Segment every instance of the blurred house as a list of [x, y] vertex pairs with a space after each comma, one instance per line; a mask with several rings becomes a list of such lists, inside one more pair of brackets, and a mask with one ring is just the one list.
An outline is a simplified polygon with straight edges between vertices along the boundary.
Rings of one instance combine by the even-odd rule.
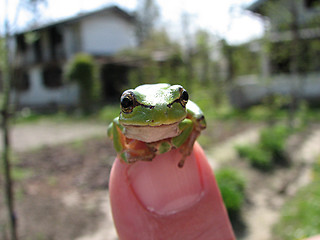
[[[241, 76], [236, 79], [236, 83], [231, 92], [231, 100], [234, 105], [238, 107], [246, 107], [255, 104], [260, 103], [266, 95], [293, 95], [306, 100], [313, 104], [320, 104], [320, 0], [257, 0], [246, 9], [263, 19], [267, 30], [264, 41], [252, 41], [250, 48], [260, 53], [259, 59], [261, 67], [260, 75], [250, 76]], [[268, 52], [266, 50], [265, 41], [268, 40]]]
[[104, 99], [111, 99], [116, 93], [117, 85], [121, 85], [125, 81], [130, 64], [118, 59], [115, 55], [121, 50], [137, 46], [137, 41], [135, 33], [135, 20], [132, 15], [116, 6], [112, 6], [106, 8], [72, 17], [68, 19], [62, 20], [34, 28], [27, 31], [21, 32], [13, 36], [12, 47], [15, 53], [14, 59], [14, 66], [15, 70], [13, 100], [19, 106], [43, 107], [63, 105], [72, 106], [76, 105], [78, 100], [78, 85], [67, 83], [63, 80], [63, 71], [66, 64], [74, 55], [81, 52], [89, 54], [93, 56], [99, 65], [100, 73], [102, 84]]

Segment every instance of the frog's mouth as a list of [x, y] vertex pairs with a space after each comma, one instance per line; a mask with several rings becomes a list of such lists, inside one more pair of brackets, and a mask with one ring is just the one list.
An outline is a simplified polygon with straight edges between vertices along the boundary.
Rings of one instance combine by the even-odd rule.
[[135, 139], [140, 141], [147, 142], [147, 143], [154, 142], [168, 138], [171, 138], [179, 135], [181, 132], [179, 128], [179, 122], [171, 124], [165, 124], [157, 126], [144, 126], [128, 125], [124, 125], [125, 129], [124, 134], [127, 138]]

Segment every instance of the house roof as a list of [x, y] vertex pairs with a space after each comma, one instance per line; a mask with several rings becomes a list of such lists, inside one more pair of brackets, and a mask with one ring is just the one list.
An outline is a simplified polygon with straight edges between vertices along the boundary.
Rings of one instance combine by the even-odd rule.
[[121, 16], [126, 20], [130, 22], [136, 21], [134, 15], [128, 12], [117, 6], [113, 5], [96, 10], [88, 12], [82, 13], [80, 13], [74, 16], [56, 21], [44, 24], [40, 26], [33, 27], [26, 30], [24, 30], [16, 34], [21, 34], [34, 31], [38, 31], [44, 29], [52, 27], [59, 25], [65, 24], [78, 21], [91, 16], [103, 13], [109, 13], [113, 12]]

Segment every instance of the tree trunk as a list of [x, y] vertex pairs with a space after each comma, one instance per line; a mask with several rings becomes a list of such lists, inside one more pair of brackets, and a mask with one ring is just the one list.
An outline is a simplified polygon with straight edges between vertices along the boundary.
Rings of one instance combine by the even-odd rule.
[[5, 43], [4, 52], [3, 67], [2, 71], [3, 75], [3, 104], [1, 109], [2, 117], [2, 127], [3, 149], [3, 153], [2, 157], [4, 170], [4, 192], [6, 203], [8, 215], [9, 227], [11, 240], [17, 240], [17, 226], [14, 207], [14, 202], [13, 183], [11, 174], [10, 155], [10, 130], [9, 126], [10, 112], [10, 86], [12, 74], [9, 61], [9, 48], [8, 44], [9, 38], [9, 27], [8, 18], [6, 15], [5, 24]]
[[301, 84], [297, 84], [300, 80], [298, 63], [299, 65], [300, 45], [299, 25], [298, 18], [299, 16], [297, 6], [295, 0], [291, 0], [290, 3], [291, 4], [290, 8], [292, 20], [290, 28], [292, 34], [292, 38], [291, 47], [292, 45], [291, 54], [290, 64], [291, 86], [291, 100], [289, 105], [288, 124], [290, 128], [294, 128], [294, 122], [295, 114], [297, 110], [300, 100], [299, 88], [298, 90], [296, 86]]

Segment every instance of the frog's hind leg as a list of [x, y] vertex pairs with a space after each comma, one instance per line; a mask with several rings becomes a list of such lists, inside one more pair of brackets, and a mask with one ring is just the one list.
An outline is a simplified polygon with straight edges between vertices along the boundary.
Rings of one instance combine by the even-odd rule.
[[156, 154], [154, 150], [151, 148], [145, 143], [138, 140], [130, 139], [126, 139], [128, 140], [125, 146], [126, 149], [125, 154], [127, 159], [129, 163], [133, 163], [137, 161], [152, 161]]

